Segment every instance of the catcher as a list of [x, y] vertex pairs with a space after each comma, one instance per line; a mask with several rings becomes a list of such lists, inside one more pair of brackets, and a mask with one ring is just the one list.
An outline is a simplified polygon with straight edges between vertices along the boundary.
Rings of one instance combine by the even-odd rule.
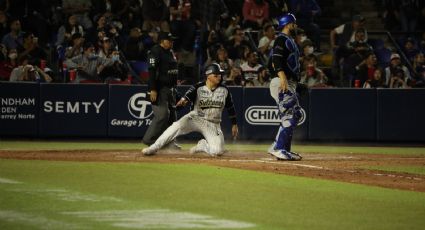
[[301, 117], [301, 108], [297, 96], [296, 89], [299, 78], [300, 63], [299, 62], [299, 51], [295, 42], [290, 36], [291, 31], [296, 29], [296, 17], [292, 14], [288, 13], [279, 19], [279, 28], [281, 31], [275, 41], [269, 61], [269, 69], [271, 66], [271, 70], [277, 77], [271, 80], [270, 91], [271, 95], [275, 100], [278, 106], [281, 123], [274, 142], [268, 150], [268, 153], [274, 156], [279, 160], [300, 160], [303, 158], [298, 154], [291, 151], [291, 145], [293, 130]]

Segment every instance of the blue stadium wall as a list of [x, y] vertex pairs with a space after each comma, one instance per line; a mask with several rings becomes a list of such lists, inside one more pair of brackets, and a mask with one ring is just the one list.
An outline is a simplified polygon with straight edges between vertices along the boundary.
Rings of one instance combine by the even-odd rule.
[[[152, 109], [147, 98], [147, 87], [142, 85], [69, 84], [46, 84], [1, 82], [0, 87], [0, 137], [72, 137], [82, 138], [86, 137], [105, 138], [142, 138], [153, 117]], [[425, 129], [425, 89], [340, 89], [312, 89], [300, 96], [306, 117], [296, 130], [294, 138], [298, 140], [345, 141], [411, 141], [420, 142], [425, 141], [423, 133]], [[229, 87], [234, 99], [238, 117], [241, 140], [270, 140], [274, 138], [279, 122], [276, 107], [267, 88], [255, 88]], [[222, 125], [226, 137], [230, 137], [230, 123], [225, 110]], [[179, 116], [185, 115], [189, 108], [184, 108], [178, 112]], [[177, 91], [184, 93], [188, 86], [180, 86]], [[190, 139], [200, 137], [192, 134], [185, 137]]]

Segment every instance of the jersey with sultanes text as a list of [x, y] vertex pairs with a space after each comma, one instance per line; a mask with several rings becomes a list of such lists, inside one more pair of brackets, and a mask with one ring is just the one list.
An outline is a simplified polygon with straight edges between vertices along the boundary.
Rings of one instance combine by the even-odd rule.
[[184, 98], [192, 103], [192, 109], [195, 114], [200, 117], [208, 121], [215, 123], [220, 123], [222, 118], [222, 112], [225, 107], [228, 112], [229, 117], [233, 123], [231, 124], [236, 124], [236, 114], [231, 94], [226, 86], [219, 84], [215, 89], [211, 90], [207, 87], [205, 82], [201, 82], [191, 87], [185, 94]]

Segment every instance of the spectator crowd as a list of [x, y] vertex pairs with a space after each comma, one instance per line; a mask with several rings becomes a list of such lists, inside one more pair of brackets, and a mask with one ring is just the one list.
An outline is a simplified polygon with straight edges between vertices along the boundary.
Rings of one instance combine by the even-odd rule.
[[391, 0], [377, 1], [387, 30], [406, 32], [396, 40], [401, 49], [388, 49], [382, 40], [369, 38], [365, 17], [359, 14], [353, 14], [351, 21], [337, 26], [330, 31], [329, 51], [333, 58], [331, 69], [322, 68], [319, 56], [324, 53], [322, 30], [316, 19], [324, 13], [318, 1], [312, 0], [40, 0], [0, 0], [0, 81], [66, 82], [81, 83], [122, 83], [147, 84], [146, 70], [142, 68], [146, 62], [149, 50], [157, 43], [159, 32], [171, 32], [176, 38], [173, 45], [173, 51], [179, 63], [179, 84], [192, 84], [199, 81], [201, 70], [212, 63], [218, 63], [225, 71], [223, 80], [226, 85], [267, 87], [272, 77], [269, 72], [268, 59], [270, 51], [279, 32], [275, 30], [278, 17], [288, 12], [296, 14], [298, 27], [293, 36], [301, 54], [301, 67], [300, 80], [308, 87], [330, 87], [334, 86], [374, 88], [379, 87], [397, 88], [424, 87], [425, 83], [424, 53], [425, 49], [425, 32], [418, 33], [425, 14], [425, 2], [417, 0]]

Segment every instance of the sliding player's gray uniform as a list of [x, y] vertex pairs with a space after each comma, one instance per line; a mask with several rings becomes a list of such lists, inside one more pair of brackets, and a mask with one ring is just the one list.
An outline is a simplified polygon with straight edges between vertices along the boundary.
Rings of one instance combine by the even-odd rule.
[[155, 152], [176, 138], [177, 136], [186, 134], [192, 132], [199, 132], [203, 135], [205, 139], [200, 140], [197, 145], [191, 149], [191, 152], [205, 152], [211, 155], [221, 155], [224, 151], [224, 137], [220, 125], [223, 109], [226, 108], [233, 125], [237, 123], [236, 118], [236, 114], [232, 98], [228, 88], [220, 84], [213, 90], [211, 90], [207, 87], [205, 81], [190, 88], [185, 95], [185, 99], [192, 103], [193, 110], [174, 123], [158, 138], [156, 142], [149, 147], [149, 152]]

